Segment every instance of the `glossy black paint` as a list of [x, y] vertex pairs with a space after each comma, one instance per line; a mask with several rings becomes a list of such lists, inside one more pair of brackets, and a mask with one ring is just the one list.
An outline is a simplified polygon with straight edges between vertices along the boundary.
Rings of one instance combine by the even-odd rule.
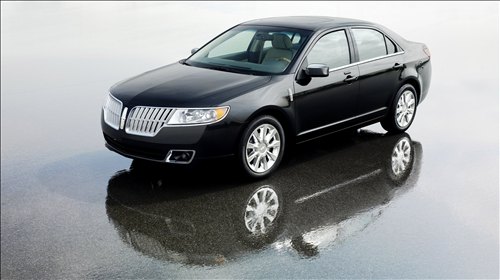
[[[359, 20], [324, 17], [285, 17], [249, 21], [241, 25], [255, 25], [278, 26], [309, 30], [313, 32], [308, 41], [284, 74], [269, 76], [249, 75], [196, 67], [184, 64], [185, 60], [153, 70], [114, 85], [110, 90], [111, 94], [123, 102], [124, 106], [130, 108], [139, 105], [169, 107], [201, 107], [230, 106], [230, 111], [224, 120], [212, 125], [193, 127], [166, 127], [155, 137], [130, 136], [122, 130], [114, 130], [101, 121], [104, 134], [111, 149], [131, 158], [149, 158], [139, 153], [141, 149], [153, 148], [156, 152], [165, 153], [170, 149], [187, 148], [197, 150], [197, 158], [233, 155], [245, 125], [259, 115], [268, 114], [277, 118], [283, 126], [289, 143], [306, 141], [327, 134], [349, 128], [361, 127], [381, 121], [386, 115], [399, 88], [408, 82], [416, 88], [419, 104], [424, 100], [428, 92], [431, 76], [430, 57], [423, 52], [424, 44], [408, 41], [382, 26]], [[305, 64], [304, 59], [317, 40], [327, 33], [345, 29], [348, 38], [352, 64], [337, 69], [331, 69], [328, 77], [308, 77], [304, 74]], [[349, 29], [355, 27], [371, 28], [381, 32], [397, 44], [397, 53], [366, 61], [360, 61]]]
[[[229, 171], [225, 181], [220, 180], [216, 166], [207, 167], [200, 171], [204, 178], [203, 182], [191, 176], [187, 172], [139, 165], [134, 161], [130, 169], [117, 172], [109, 181], [106, 203], [106, 212], [122, 241], [142, 254], [164, 261], [194, 265], [213, 266], [233, 261], [274, 243], [289, 244], [300, 257], [316, 257], [326, 245], [333, 246], [368, 226], [382, 215], [385, 207], [415, 186], [418, 180], [423, 152], [420, 143], [412, 141], [408, 134], [396, 135], [385, 135], [362, 132], [351, 137], [338, 137], [304, 145], [304, 149], [296, 151], [294, 159], [278, 171], [278, 175], [261, 182], [243, 184]], [[273, 189], [278, 195], [279, 206], [277, 219], [269, 226], [270, 230], [262, 235], [251, 233], [244, 225], [244, 214], [247, 203], [254, 193], [264, 187]], [[400, 177], [394, 177], [391, 168], [391, 158], [396, 145], [403, 139], [409, 140], [413, 153], [406, 170]], [[306, 239], [311, 233], [322, 237], [312, 243]], [[313, 182], [300, 180], [305, 173], [317, 179]]]
[[189, 107], [209, 107], [218, 104], [223, 104], [234, 97], [239, 96], [262, 86], [270, 81], [270, 77], [266, 76], [255, 76], [221, 71], [184, 65], [180, 63], [175, 63], [142, 74], [113, 86], [111, 89], [112, 94], [130, 107], [141, 105], [148, 106]]

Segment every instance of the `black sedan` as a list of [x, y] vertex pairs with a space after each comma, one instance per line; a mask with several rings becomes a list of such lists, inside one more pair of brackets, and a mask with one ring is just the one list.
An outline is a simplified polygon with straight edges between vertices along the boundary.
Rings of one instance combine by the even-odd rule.
[[114, 85], [106, 99], [102, 112], [102, 128], [107, 147], [127, 157], [168, 163], [189, 164], [194, 160], [235, 155], [245, 173], [255, 178], [267, 176], [279, 166], [287, 144], [302, 142], [341, 130], [360, 127], [379, 122], [389, 132], [404, 132], [414, 120], [417, 107], [425, 98], [429, 89], [431, 74], [430, 52], [424, 44], [409, 41], [380, 25], [358, 20], [326, 17], [282, 17], [254, 20], [240, 24], [223, 33], [199, 49], [194, 49], [191, 56], [176, 63], [152, 70]]

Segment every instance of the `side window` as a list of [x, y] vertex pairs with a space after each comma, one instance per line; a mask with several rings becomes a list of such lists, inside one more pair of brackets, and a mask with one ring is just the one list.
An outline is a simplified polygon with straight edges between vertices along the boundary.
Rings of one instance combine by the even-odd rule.
[[322, 37], [314, 46], [310, 52], [307, 57], [307, 62], [310, 64], [317, 63], [326, 64], [331, 69], [350, 64], [350, 56], [348, 43], [345, 31], [344, 30], [340, 31], [336, 31], [328, 34]]
[[395, 45], [391, 40], [386, 37], [385, 36], [385, 40], [387, 48], [387, 54], [397, 53], [397, 49]]
[[356, 46], [357, 46], [360, 61], [386, 55], [387, 53], [385, 40], [385, 36], [381, 33], [375, 30], [371, 29], [366, 29], [356, 28], [352, 30], [353, 34]]

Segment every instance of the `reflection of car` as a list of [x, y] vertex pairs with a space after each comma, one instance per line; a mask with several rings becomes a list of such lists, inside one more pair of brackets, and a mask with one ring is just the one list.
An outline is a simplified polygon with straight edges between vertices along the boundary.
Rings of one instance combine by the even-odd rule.
[[387, 131], [404, 132], [412, 123], [418, 104], [424, 100], [429, 89], [431, 72], [430, 53], [424, 44], [408, 41], [384, 27], [363, 21], [328, 17], [285, 17], [256, 20], [237, 25], [209, 42], [185, 60], [150, 71], [119, 83], [112, 87], [103, 107], [102, 128], [108, 148], [128, 157], [168, 163], [189, 164], [194, 159], [236, 155], [241, 166], [251, 177], [263, 177], [276, 169], [282, 158], [287, 143], [300, 142], [351, 127], [358, 127], [380, 122]]
[[417, 182], [422, 153], [420, 144], [411, 140], [407, 134], [386, 136], [369, 133], [362, 133], [352, 139], [335, 142], [337, 148], [331, 148], [332, 140], [304, 146], [303, 150], [298, 150], [293, 158], [271, 178], [259, 183], [240, 183], [236, 177], [225, 180], [218, 176], [213, 175], [218, 166], [205, 170], [206, 176], [196, 178], [183, 171], [154, 170], [138, 167], [119, 172], [109, 180], [106, 208], [109, 218], [124, 242], [143, 254], [164, 260], [189, 264], [214, 265], [236, 258], [264, 246], [294, 250], [304, 256], [316, 255], [323, 246], [331, 246], [364, 228], [379, 216], [390, 201], [413, 186]]

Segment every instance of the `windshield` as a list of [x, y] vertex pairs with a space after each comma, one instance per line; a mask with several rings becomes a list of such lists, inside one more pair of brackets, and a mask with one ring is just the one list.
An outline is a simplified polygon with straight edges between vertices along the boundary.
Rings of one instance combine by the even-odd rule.
[[279, 27], [257, 26], [238, 26], [223, 34], [205, 46], [185, 61], [186, 64], [200, 67], [233, 72], [262, 75], [275, 74], [280, 74], [285, 72], [288, 67], [305, 44], [311, 32], [304, 30]]

